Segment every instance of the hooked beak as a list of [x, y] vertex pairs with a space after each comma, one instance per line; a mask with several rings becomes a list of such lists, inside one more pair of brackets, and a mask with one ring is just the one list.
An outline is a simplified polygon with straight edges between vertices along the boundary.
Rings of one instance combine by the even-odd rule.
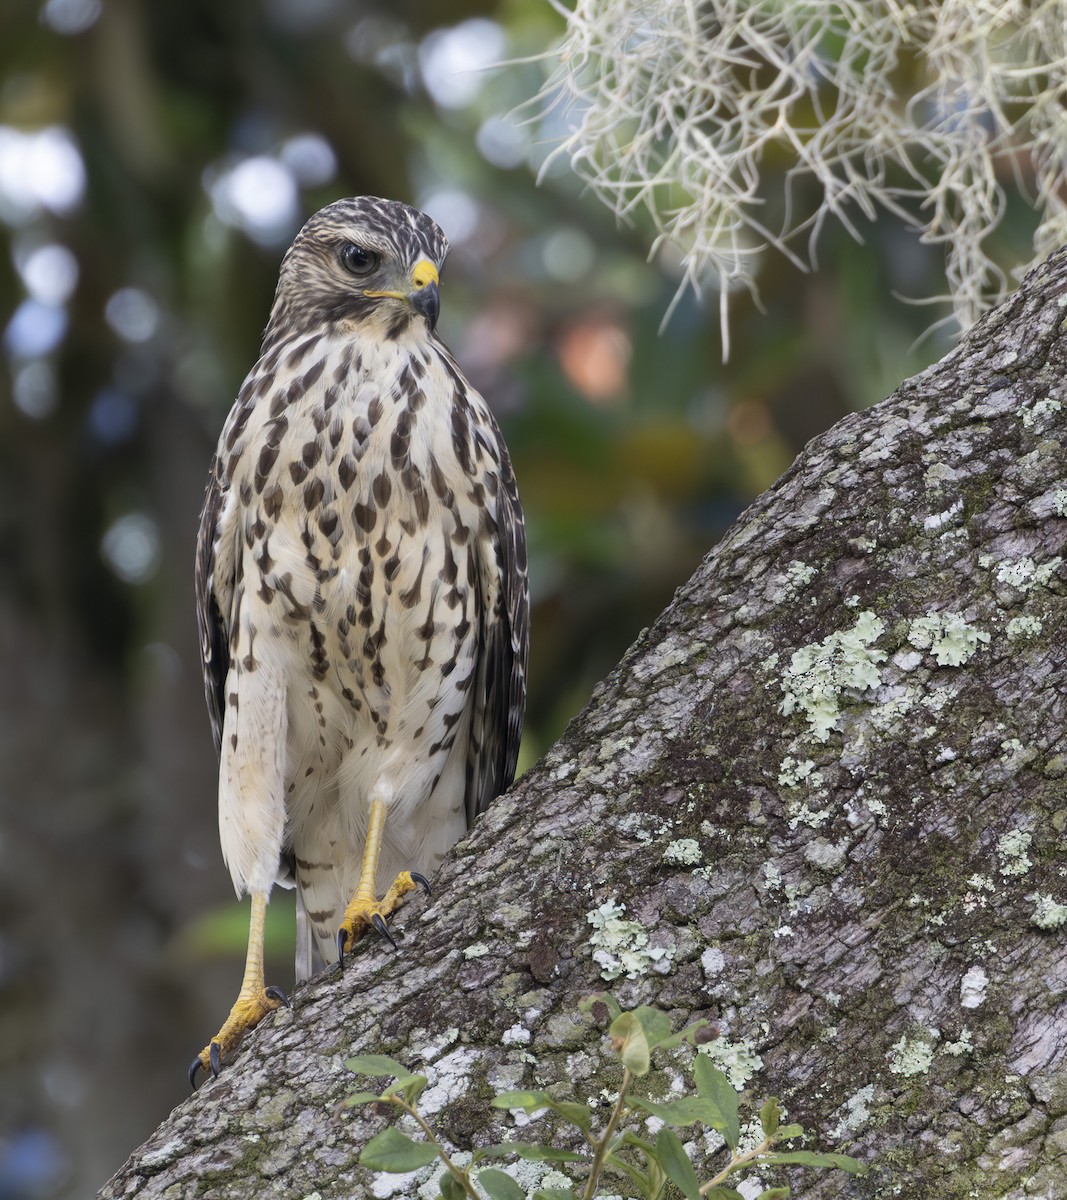
[[416, 311], [425, 317], [431, 331], [435, 330], [439, 314], [440, 305], [438, 287], [435, 282], [430, 282], [408, 294], [408, 301]]
[[385, 297], [407, 301], [415, 311], [426, 319], [431, 331], [435, 329], [439, 313], [440, 305], [438, 288], [439, 274], [436, 267], [428, 260], [424, 259], [415, 264], [406, 282], [407, 290], [388, 291], [366, 290], [362, 293], [369, 297]]
[[412, 290], [408, 294], [408, 301], [416, 311], [425, 317], [431, 331], [435, 329], [439, 314], [440, 305], [438, 288], [439, 276], [437, 269], [432, 263], [425, 259], [417, 263], [412, 272], [411, 277]]

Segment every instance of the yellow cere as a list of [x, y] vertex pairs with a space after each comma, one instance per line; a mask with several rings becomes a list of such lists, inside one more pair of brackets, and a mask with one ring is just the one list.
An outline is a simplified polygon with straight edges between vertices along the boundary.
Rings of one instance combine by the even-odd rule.
[[423, 259], [416, 264], [412, 272], [411, 279], [415, 289], [420, 290], [432, 283], [439, 284], [439, 274], [435, 266], [428, 260]]

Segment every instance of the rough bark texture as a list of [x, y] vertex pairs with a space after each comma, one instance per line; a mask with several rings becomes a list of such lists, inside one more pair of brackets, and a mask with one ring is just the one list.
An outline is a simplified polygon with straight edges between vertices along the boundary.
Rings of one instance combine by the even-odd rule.
[[[609, 986], [623, 1003], [656, 1002], [679, 1022], [706, 1015], [722, 1030], [713, 1052], [755, 1103], [774, 1092], [823, 1148], [842, 1149], [874, 1164], [865, 1178], [805, 1175], [800, 1194], [811, 1197], [1067, 1197], [1067, 973], [1063, 833], [1067, 818], [1067, 565], [1067, 412], [1061, 407], [1067, 347], [1067, 253], [1059, 252], [943, 361], [812, 442], [780, 482], [746, 512], [541, 763], [479, 822], [438, 877], [431, 902], [412, 901], [396, 922], [405, 935], [399, 954], [368, 943], [342, 979], [334, 968], [295, 995], [295, 1012], [270, 1018], [224, 1074], [181, 1105], [103, 1190], [102, 1197], [343, 1197], [388, 1194], [387, 1181], [357, 1167], [359, 1150], [384, 1122], [374, 1111], [335, 1107], [361, 1084], [342, 1065], [351, 1052], [385, 1052], [430, 1073], [424, 1108], [458, 1148], [506, 1136], [513, 1119], [488, 1107], [493, 1090], [570, 1080], [587, 1096], [618, 1082], [578, 998]], [[648, 934], [646, 946], [593, 928], [615, 903]], [[652, 1073], [648, 1086], [665, 1091], [670, 1072]], [[631, 971], [608, 984], [613, 959]]]

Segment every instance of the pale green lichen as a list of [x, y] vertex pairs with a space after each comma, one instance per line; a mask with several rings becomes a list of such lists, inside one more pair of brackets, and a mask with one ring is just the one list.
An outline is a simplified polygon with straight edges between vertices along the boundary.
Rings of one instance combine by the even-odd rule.
[[1038, 756], [1038, 752], [1034, 747], [1024, 745], [1017, 737], [1004, 740], [1001, 744], [1002, 759], [1011, 770], [1016, 771], [1033, 762]]
[[1033, 864], [1027, 853], [1033, 836], [1027, 831], [1016, 829], [1005, 834], [998, 840], [997, 851], [1002, 860], [999, 870], [1001, 874], [1008, 877], [1025, 875]]
[[[913, 687], [906, 687], [901, 695], [896, 696], [881, 703], [872, 711], [871, 718], [872, 723], [878, 730], [889, 731], [899, 724], [900, 719], [914, 707], [919, 697], [918, 689]], [[922, 656], [916, 655], [920, 660]]]
[[965, 1025], [961, 1031], [959, 1039], [953, 1042], [947, 1043], [944, 1048], [946, 1053], [953, 1056], [958, 1057], [970, 1052], [975, 1048], [972, 1038], [972, 1031]]
[[700, 1052], [705, 1054], [727, 1077], [734, 1088], [741, 1092], [755, 1073], [762, 1068], [764, 1062], [749, 1039], [742, 1039], [735, 1043], [723, 1036], [700, 1047]]
[[[791, 756], [787, 756], [781, 761], [777, 778], [779, 785], [787, 787], [797, 787], [801, 781], [809, 778], [814, 770], [815, 762], [809, 759], [799, 760]], [[813, 786], [818, 786], [821, 782], [821, 777], [817, 774], [811, 780]]]
[[1061, 401], [1051, 397], [1046, 397], [1035, 401], [1030, 405], [1021, 408], [1020, 415], [1024, 427], [1031, 428], [1038, 422], [1061, 410]]
[[1059, 928], [1067, 922], [1067, 906], [1058, 902], [1050, 895], [1039, 894], [1034, 897], [1035, 906], [1030, 918], [1031, 924], [1040, 929], [1050, 930]]
[[867, 1084], [848, 1097], [843, 1105], [837, 1110], [841, 1115], [836, 1125], [829, 1131], [829, 1135], [834, 1141], [848, 1140], [871, 1119], [870, 1107], [874, 1096], [874, 1084]]
[[1057, 514], [1062, 517], [1067, 517], [1067, 489], [1058, 489], [1055, 494], [1054, 499], [1054, 503]]
[[805, 802], [790, 801], [787, 805], [787, 812], [790, 830], [795, 830], [800, 824], [816, 830], [826, 824], [834, 815], [829, 807], [813, 808]]
[[885, 630], [884, 622], [869, 611], [863, 611], [851, 628], [830, 634], [822, 641], [801, 647], [794, 651], [781, 683], [784, 696], [779, 709], [786, 716], [799, 709], [807, 719], [813, 737], [820, 742], [827, 742], [831, 730], [839, 727], [841, 694], [847, 690], [867, 691], [880, 684], [878, 665], [886, 659], [886, 653], [872, 646]]
[[980, 643], [989, 643], [991, 634], [971, 625], [958, 612], [933, 613], [911, 621], [907, 635], [908, 641], [919, 649], [931, 651], [937, 664], [943, 666], [962, 666], [974, 655]]
[[670, 842], [664, 851], [662, 860], [665, 864], [676, 865], [699, 865], [702, 860], [702, 853], [698, 842], [691, 838], [682, 838]]
[[910, 1076], [927, 1073], [932, 1063], [935, 1043], [940, 1037], [939, 1030], [931, 1029], [911, 1036], [904, 1035], [892, 1046], [886, 1057], [889, 1064], [890, 1071], [901, 1076]]
[[463, 949], [463, 958], [470, 960], [480, 958], [490, 954], [490, 949], [487, 945], [480, 943], [473, 943]]
[[785, 573], [786, 580], [785, 585], [786, 596], [791, 595], [808, 583], [818, 574], [817, 569], [799, 560], [793, 560], [787, 567]]
[[[998, 563], [995, 574], [997, 580], [1027, 594], [1037, 587], [1046, 587], [1057, 572], [1063, 560], [1058, 556], [1039, 566], [1028, 555], [1016, 559]], [[991, 567], [996, 561], [992, 555], [981, 555], [978, 564], [983, 567]]]
[[[626, 836], [644, 844], [648, 844], [668, 834], [671, 829], [671, 823], [657, 820], [649, 814], [641, 812], [626, 813], [618, 820], [617, 827], [618, 831]], [[652, 827], [645, 823], [652, 822]]]
[[626, 905], [610, 900], [587, 914], [587, 922], [595, 929], [588, 942], [594, 949], [593, 958], [601, 967], [601, 978], [610, 981], [622, 976], [633, 979], [645, 974], [657, 963], [669, 963], [673, 956], [673, 950], [668, 948], [649, 948], [649, 934], [641, 922], [623, 919]]
[[1006, 633], [1009, 639], [1024, 639], [1038, 636], [1042, 632], [1043, 624], [1041, 619], [1031, 616], [1024, 615], [1010, 619], [1006, 627]]

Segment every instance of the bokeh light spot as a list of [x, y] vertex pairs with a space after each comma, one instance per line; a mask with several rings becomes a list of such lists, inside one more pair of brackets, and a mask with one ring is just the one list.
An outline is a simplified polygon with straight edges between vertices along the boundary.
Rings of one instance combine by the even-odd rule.
[[216, 215], [227, 224], [242, 228], [255, 240], [270, 245], [288, 241], [299, 214], [297, 182], [291, 169], [275, 157], [261, 155], [247, 158], [210, 184], [209, 189]]
[[506, 42], [503, 30], [496, 22], [483, 18], [473, 18], [448, 29], [432, 31], [422, 42], [419, 53], [421, 72], [426, 89], [438, 105], [448, 108], [462, 108], [473, 101], [485, 82], [487, 69], [499, 63], [505, 51]]
[[558, 343], [559, 361], [568, 379], [593, 404], [603, 406], [620, 401], [624, 393], [632, 351], [631, 341], [627, 333], [615, 320], [605, 317], [590, 316], [576, 321], [563, 332]]
[[145, 513], [129, 513], [117, 519], [107, 530], [102, 538], [101, 549], [104, 559], [117, 576], [124, 582], [132, 584], [141, 584], [149, 580], [157, 571], [160, 559], [160, 537], [156, 522]]
[[587, 275], [593, 266], [595, 255], [593, 243], [588, 236], [579, 230], [571, 228], [564, 228], [554, 231], [544, 242], [541, 255], [546, 273], [552, 278], [562, 282], [573, 283]]
[[469, 194], [459, 189], [441, 189], [419, 199], [419, 207], [439, 225], [453, 245], [461, 244], [474, 234], [479, 224], [479, 205]]
[[328, 141], [319, 134], [307, 133], [288, 139], [282, 146], [279, 157], [283, 165], [288, 168], [301, 186], [310, 187], [321, 186], [334, 178], [337, 168], [336, 156]]
[[134, 343], [147, 342], [158, 329], [160, 316], [158, 305], [148, 293], [137, 287], [126, 287], [117, 291], [108, 299], [105, 310], [105, 316], [109, 325], [124, 340]]
[[42, 357], [50, 353], [58, 347], [66, 333], [68, 325], [67, 312], [61, 307], [43, 303], [33, 298], [22, 302], [16, 309], [4, 332], [3, 340], [8, 356], [16, 360]]
[[509, 115], [493, 115], [486, 119], [479, 128], [476, 135], [476, 144], [479, 151], [487, 161], [496, 166], [505, 169], [517, 167], [525, 162], [529, 153], [530, 141], [528, 130]]
[[102, 10], [101, 0], [46, 0], [40, 14], [40, 22], [55, 32], [67, 36], [73, 36], [81, 33], [90, 28], [100, 17]]
[[15, 405], [24, 415], [36, 420], [41, 420], [51, 415], [56, 409], [58, 400], [56, 374], [50, 361], [38, 359], [23, 365], [15, 371], [12, 392]]
[[69, 299], [77, 284], [79, 273], [78, 262], [74, 255], [67, 247], [56, 242], [35, 247], [27, 252], [16, 252], [16, 267], [31, 298], [47, 305], [61, 306]]
[[0, 126], [0, 217], [12, 223], [21, 223], [44, 208], [61, 215], [72, 212], [80, 202], [85, 188], [85, 167], [76, 143], [64, 127], [54, 126], [30, 134], [8, 126]]
[[113, 388], [105, 388], [95, 396], [89, 410], [88, 421], [89, 430], [97, 441], [106, 445], [114, 445], [128, 440], [136, 429], [138, 418], [137, 403], [128, 395]]

